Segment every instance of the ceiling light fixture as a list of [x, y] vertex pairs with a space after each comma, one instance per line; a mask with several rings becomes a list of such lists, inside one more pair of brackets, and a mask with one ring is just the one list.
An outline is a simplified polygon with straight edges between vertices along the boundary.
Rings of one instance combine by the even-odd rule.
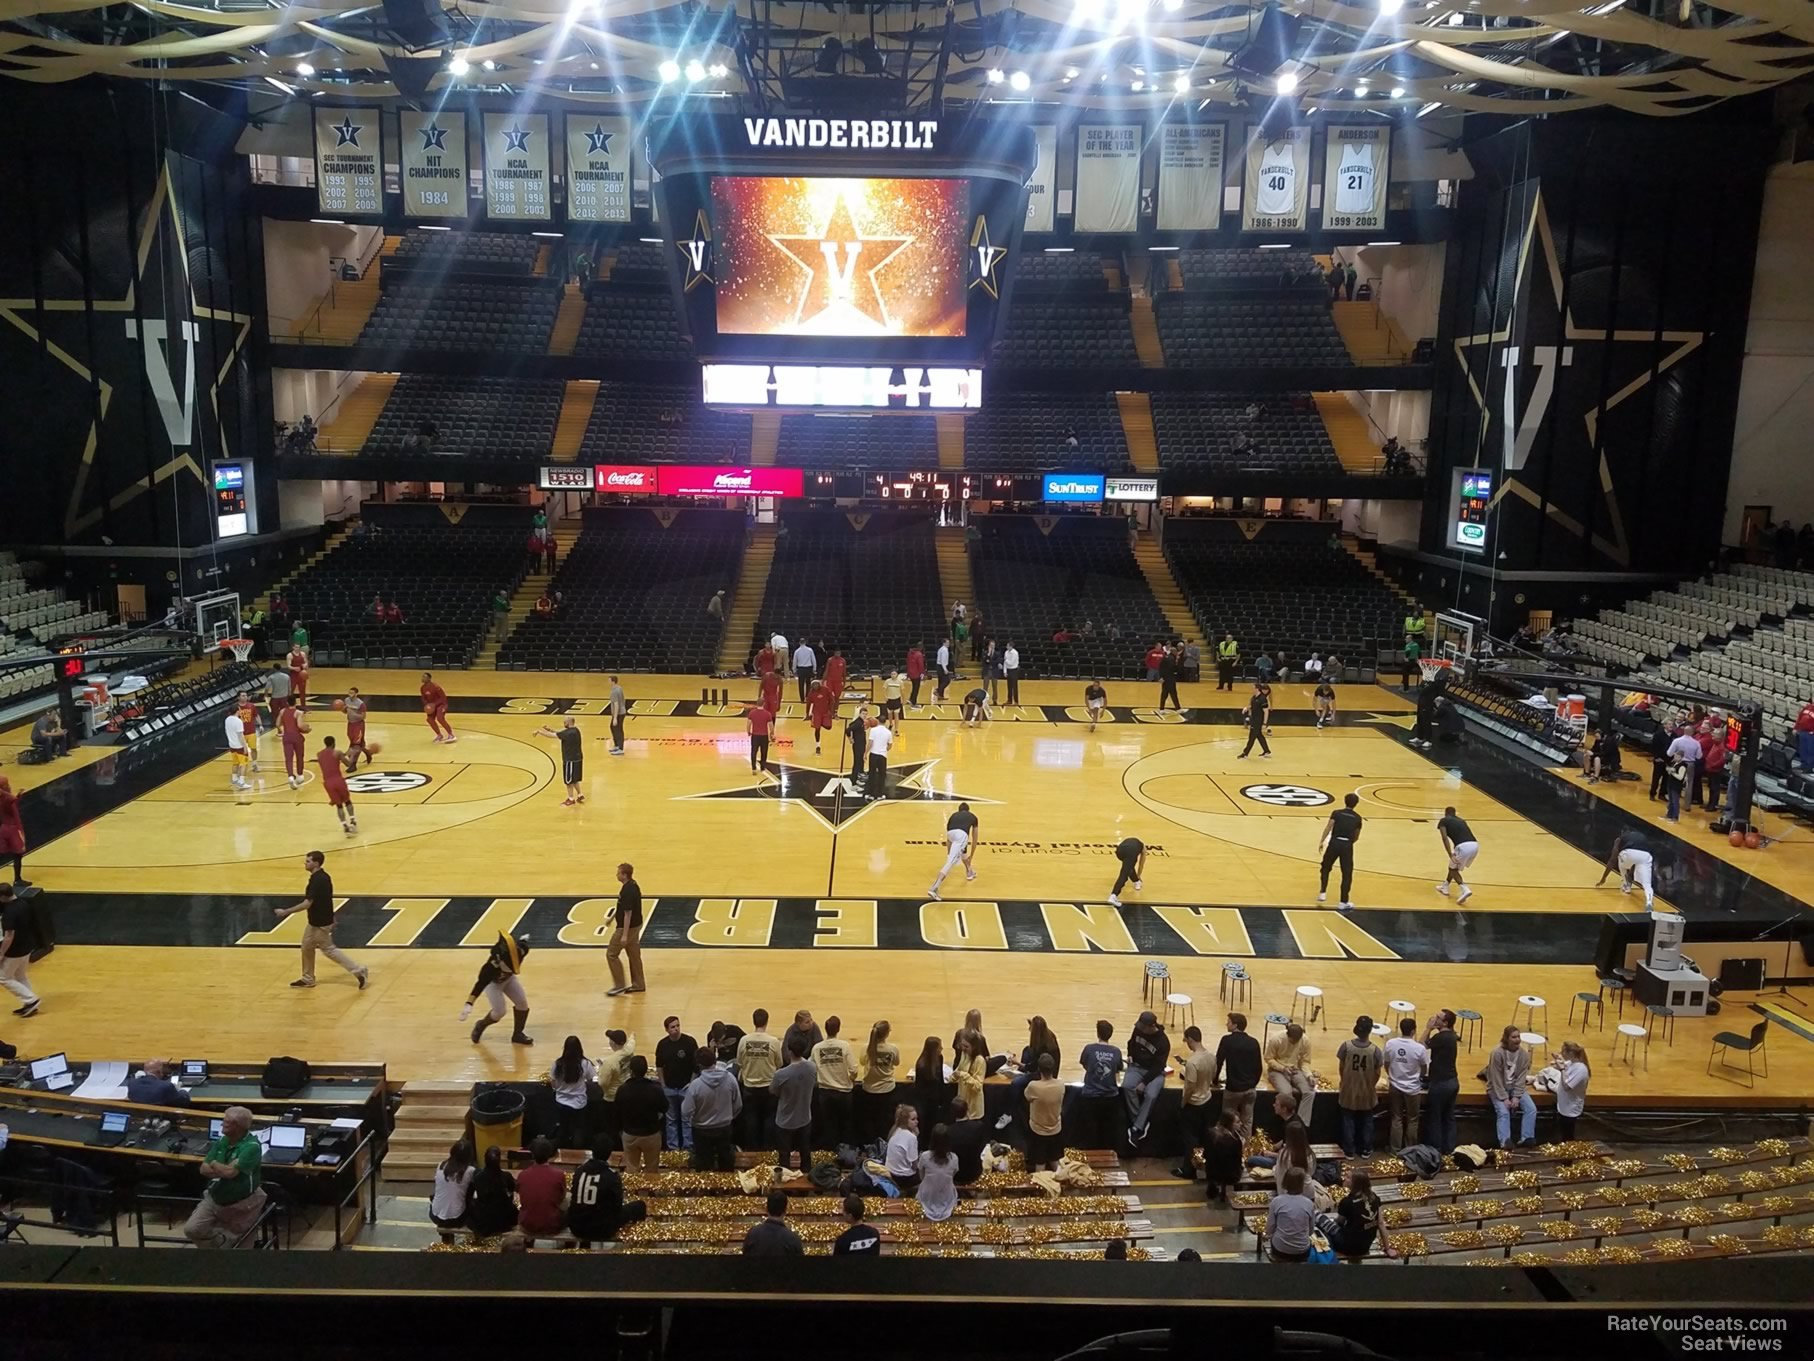
[[722, 79], [728, 77], [728, 67], [722, 63], [714, 63], [709, 68], [709, 73], [712, 78], [717, 79]]
[[1018, 92], [1024, 92], [1030, 89], [1031, 79], [1028, 72], [1017, 70], [1010, 74], [1009, 83], [1012, 89]]
[[688, 62], [685, 68], [686, 79], [690, 82], [697, 82], [706, 78], [706, 70], [704, 64], [695, 58]]
[[1406, 92], [1405, 87], [1401, 85], [1394, 85], [1390, 91], [1390, 96], [1395, 99], [1403, 97]]
[[999, 68], [992, 68], [987, 69], [986, 76], [987, 84], [996, 85], [1003, 83], [1006, 78], [1006, 73]]
[[1191, 79], [1187, 73], [1181, 73], [1174, 78], [1173, 87], [1175, 92], [1181, 94], [1188, 92], [1191, 87]]
[[1390, 17], [1400, 12], [1403, 8], [1404, 0], [1378, 0], [1379, 10], [1382, 17]]
[[495, 60], [491, 59], [485, 59], [482, 63], [482, 68], [488, 72], [497, 70], [497, 64]]
[[305, 78], [313, 77], [316, 73], [316, 68], [306, 60], [297, 64], [295, 71], [298, 76]]
[[451, 74], [457, 77], [463, 76], [469, 72], [470, 64], [465, 56], [457, 54], [449, 61], [448, 69]]
[[679, 78], [680, 70], [678, 63], [671, 59], [662, 62], [658, 67], [658, 75], [660, 80], [665, 83], [674, 81]]
[[1075, 67], [1067, 67], [1064, 72], [1064, 79], [1068, 81], [1077, 78], [1080, 74], [1080, 70]]
[[1131, 89], [1135, 92], [1142, 92], [1145, 88], [1145, 81], [1137, 78], [1131, 82]]
[[1294, 71], [1280, 71], [1275, 78], [1275, 89], [1277, 94], [1283, 96], [1292, 94], [1297, 90], [1299, 83], [1299, 76]]

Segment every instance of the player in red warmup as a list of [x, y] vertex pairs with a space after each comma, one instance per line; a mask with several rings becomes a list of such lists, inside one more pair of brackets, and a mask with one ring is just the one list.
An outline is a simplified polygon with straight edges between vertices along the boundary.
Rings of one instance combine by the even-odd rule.
[[347, 755], [352, 758], [349, 770], [356, 770], [358, 754], [363, 753], [369, 767], [373, 758], [365, 742], [367, 704], [356, 687], [349, 687], [346, 697], [342, 702], [346, 718], [346, 733]]
[[750, 764], [753, 773], [760, 773], [768, 757], [770, 737], [773, 726], [773, 712], [763, 705], [759, 704], [746, 712], [746, 729], [750, 738]]
[[842, 656], [841, 649], [833, 648], [831, 656], [825, 665], [824, 683], [832, 699], [834, 710], [843, 693], [848, 673], [847, 662]]
[[340, 818], [345, 834], [354, 836], [358, 829], [349, 788], [345, 779], [348, 761], [357, 759], [337, 750], [334, 737], [330, 735], [323, 738], [323, 748], [316, 756], [324, 792]]
[[292, 789], [302, 786], [305, 774], [305, 758], [304, 735], [307, 729], [300, 710], [293, 706], [287, 706], [280, 711], [278, 726], [281, 739], [286, 776]]
[[299, 647], [293, 647], [286, 664], [290, 676], [292, 689], [291, 701], [294, 707], [300, 710], [306, 708], [309, 664], [307, 654]]
[[760, 683], [760, 704], [772, 716], [778, 720], [782, 686], [780, 674], [772, 670], [762, 675]]
[[458, 740], [446, 719], [447, 695], [443, 688], [433, 680], [432, 674], [424, 672], [420, 692], [428, 725], [435, 734], [434, 741], [451, 743]]
[[[807, 700], [815, 747], [815, 755], [821, 754], [821, 734], [836, 724], [837, 692], [827, 681], [815, 681], [809, 690]], [[841, 659], [834, 656], [832, 666], [837, 666]]]

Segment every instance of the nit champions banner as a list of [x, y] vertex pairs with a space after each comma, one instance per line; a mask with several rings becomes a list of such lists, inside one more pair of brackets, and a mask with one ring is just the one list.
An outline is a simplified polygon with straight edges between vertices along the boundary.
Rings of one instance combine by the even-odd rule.
[[1144, 129], [1140, 123], [1107, 125], [1082, 124], [1078, 127], [1073, 224], [1076, 231], [1096, 233], [1130, 233], [1136, 230]]
[[1272, 136], [1256, 132], [1247, 146], [1243, 201], [1243, 231], [1303, 232], [1306, 228], [1310, 173], [1309, 164], [1311, 128], [1295, 126]]
[[465, 219], [468, 208], [468, 153], [466, 119], [463, 112], [449, 110], [427, 111], [400, 110], [402, 184], [405, 216], [411, 219]]
[[566, 219], [576, 222], [628, 223], [631, 219], [631, 170], [632, 136], [628, 117], [569, 113], [565, 117], [566, 179]]
[[379, 109], [359, 107], [316, 108], [314, 112], [315, 155], [319, 211], [325, 215], [378, 215], [383, 212], [381, 188], [381, 126]]
[[1354, 126], [1332, 125], [1326, 129], [1325, 174], [1322, 201], [1322, 226], [1327, 230], [1378, 231], [1384, 229], [1390, 164], [1391, 129], [1386, 126]]
[[1032, 233], [1049, 233], [1055, 229], [1055, 170], [1058, 131], [1055, 126], [1037, 126], [1033, 129], [1037, 152], [1037, 164], [1028, 186], [1027, 210], [1023, 230]]
[[1161, 129], [1158, 177], [1157, 228], [1162, 231], [1216, 230], [1220, 225], [1225, 167], [1226, 125], [1165, 124]]
[[486, 215], [496, 220], [551, 221], [549, 118], [547, 114], [493, 113], [483, 114]]

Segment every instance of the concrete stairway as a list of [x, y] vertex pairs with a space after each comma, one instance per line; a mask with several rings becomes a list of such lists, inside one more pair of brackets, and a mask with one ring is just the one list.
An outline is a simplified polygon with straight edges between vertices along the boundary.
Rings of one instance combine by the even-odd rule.
[[305, 559], [254, 601], [258, 608], [268, 610], [271, 593], [282, 591], [305, 571], [320, 561], [347, 539], [351, 532], [353, 522], [347, 521], [329, 535], [320, 550]]
[[[935, 549], [943, 597], [943, 615], [948, 617], [953, 606], [961, 600], [974, 609], [978, 605], [964, 531], [958, 525], [935, 529]], [[928, 651], [935, 650], [935, 643], [928, 639]]]
[[390, 1181], [433, 1181], [436, 1166], [446, 1158], [451, 1145], [465, 1136], [471, 1092], [470, 1084], [454, 1083], [410, 1082], [404, 1086], [384, 1165], [385, 1178]]
[[577, 282], [568, 282], [565, 286], [548, 345], [548, 354], [556, 356], [569, 356], [573, 354], [585, 311], [585, 300]]
[[960, 471], [964, 468], [965, 446], [965, 417], [958, 413], [939, 413], [935, 417], [939, 463], [940, 470]]
[[381, 261], [395, 253], [401, 240], [400, 236], [387, 236], [377, 256], [362, 278], [355, 280], [336, 280], [329, 287], [317, 308], [298, 325], [291, 335], [273, 336], [273, 340], [323, 344], [350, 345], [356, 341], [375, 307], [380, 295]]
[[1130, 460], [1137, 470], [1157, 474], [1159, 467], [1151, 404], [1148, 394], [1135, 392], [1117, 392], [1116, 398]]
[[1373, 366], [1400, 365], [1410, 362], [1411, 345], [1375, 301], [1334, 302], [1331, 309], [1332, 317], [1346, 347], [1357, 364]]
[[1369, 474], [1374, 472], [1379, 464], [1380, 452], [1366, 418], [1342, 392], [1316, 392], [1312, 396], [1343, 469], [1352, 473]]
[[1134, 551], [1137, 564], [1163, 611], [1172, 632], [1186, 642], [1194, 642], [1207, 653], [1205, 640], [1183, 592], [1177, 583], [1159, 545], [1148, 534], [1142, 533], [1136, 541]]
[[1343, 548], [1360, 563], [1372, 575], [1391, 590], [1395, 597], [1407, 608], [1407, 612], [1422, 612], [1426, 626], [1426, 638], [1433, 636], [1434, 622], [1434, 611], [1423, 610], [1414, 597], [1380, 569], [1375, 552], [1361, 546], [1360, 540], [1355, 535], [1343, 533], [1340, 537]]
[[776, 462], [780, 427], [782, 416], [779, 411], [761, 410], [751, 414], [751, 461], [753, 466], [774, 466]]
[[362, 450], [396, 385], [398, 374], [374, 373], [364, 378], [354, 390], [341, 399], [332, 421], [321, 428], [316, 438], [317, 447], [322, 453], [355, 454]]
[[1143, 368], [1165, 368], [1165, 361], [1154, 314], [1151, 295], [1147, 293], [1138, 293], [1131, 299], [1130, 322], [1137, 353]]
[[[741, 673], [748, 650], [749, 642], [758, 623], [768, 577], [774, 559], [777, 525], [760, 523], [749, 534], [731, 601], [724, 620], [718, 669], [723, 672]], [[758, 413], [758, 422], [768, 413]], [[772, 462], [773, 448], [771, 443], [770, 456]]]
[[569, 463], [576, 460], [597, 398], [599, 385], [598, 380], [569, 380], [565, 385], [562, 405], [551, 447], [551, 461], [558, 463]]
[[[473, 668], [495, 668], [502, 640], [531, 612], [535, 601], [552, 579], [552, 573], [537, 571], [526, 575], [511, 598], [509, 613], [502, 636], [490, 634], [474, 660]], [[554, 529], [558, 565], [566, 561], [580, 533], [578, 527], [557, 525]]]

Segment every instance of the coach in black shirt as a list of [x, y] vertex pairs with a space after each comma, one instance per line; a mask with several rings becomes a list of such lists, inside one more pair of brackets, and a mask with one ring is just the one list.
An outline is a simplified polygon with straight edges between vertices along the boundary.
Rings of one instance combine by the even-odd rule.
[[295, 988], [311, 988], [315, 986], [314, 962], [318, 951], [355, 977], [361, 991], [368, 985], [368, 971], [335, 946], [333, 939], [335, 916], [333, 883], [324, 867], [325, 857], [321, 851], [310, 851], [305, 857], [305, 867], [310, 873], [303, 900], [287, 908], [275, 909], [280, 920], [303, 910], [307, 913], [307, 923], [301, 943], [301, 976], [290, 985]]
[[[607, 951], [607, 963], [612, 975], [613, 985], [607, 992], [607, 997], [629, 993], [640, 993], [646, 990], [640, 948], [640, 933], [643, 923], [641, 890], [633, 876], [633, 866], [626, 861], [617, 867], [617, 876], [620, 886], [617, 903], [611, 916], [615, 926]], [[629, 980], [627, 984], [620, 957], [627, 954], [629, 958]]]

